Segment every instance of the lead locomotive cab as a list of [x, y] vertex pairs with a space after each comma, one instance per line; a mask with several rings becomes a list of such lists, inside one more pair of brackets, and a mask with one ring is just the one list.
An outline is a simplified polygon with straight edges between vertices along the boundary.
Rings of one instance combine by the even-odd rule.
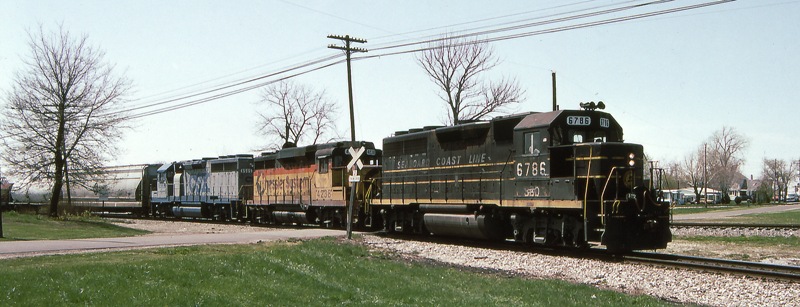
[[644, 177], [642, 145], [623, 143], [623, 130], [610, 114], [594, 110], [596, 106], [582, 105], [585, 110], [562, 110], [528, 115], [515, 128], [515, 152], [514, 205], [531, 208], [531, 214], [513, 215], [516, 240], [552, 245], [604, 245], [610, 250], [623, 251], [627, 250], [664, 248], [671, 239], [669, 229], [668, 208], [657, 201], [657, 192]]

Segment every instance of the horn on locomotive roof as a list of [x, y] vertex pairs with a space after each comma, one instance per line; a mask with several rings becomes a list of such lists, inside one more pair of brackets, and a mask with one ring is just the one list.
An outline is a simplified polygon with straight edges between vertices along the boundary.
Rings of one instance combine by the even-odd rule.
[[601, 101], [599, 101], [596, 105], [595, 102], [591, 101], [592, 102], [579, 103], [579, 106], [585, 110], [592, 111], [593, 111], [597, 109], [601, 109], [601, 110], [605, 109], [605, 104]]

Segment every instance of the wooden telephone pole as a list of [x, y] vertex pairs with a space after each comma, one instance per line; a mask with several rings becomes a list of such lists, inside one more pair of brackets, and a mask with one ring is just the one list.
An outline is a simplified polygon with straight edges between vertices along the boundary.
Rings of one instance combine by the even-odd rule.
[[353, 101], [351, 71], [351, 53], [356, 52], [367, 52], [368, 50], [361, 48], [357, 48], [351, 47], [351, 42], [366, 43], [367, 41], [363, 39], [353, 38], [346, 34], [344, 37], [336, 35], [327, 35], [328, 38], [341, 40], [345, 43], [344, 47], [331, 44], [328, 48], [341, 50], [345, 51], [347, 63], [347, 78], [348, 82], [349, 104], [351, 136], [351, 141], [355, 142], [356, 140], [355, 135]]
[[[341, 40], [345, 43], [344, 47], [331, 44], [327, 48], [343, 50], [346, 54], [347, 64], [347, 73], [349, 100], [351, 139], [352, 143], [356, 142], [354, 122], [354, 115], [351, 72], [351, 54], [354, 52], [367, 52], [366, 49], [351, 47], [351, 42], [366, 43], [367, 41], [363, 39], [353, 38], [348, 35], [343, 36], [329, 35], [328, 38]], [[349, 180], [351, 188], [350, 194], [350, 200], [347, 212], [347, 239], [352, 239], [352, 227], [354, 206], [355, 202], [356, 186], [359, 180], [358, 171], [351, 164], [349, 168], [352, 168], [353, 174]], [[354, 147], [350, 147], [350, 153], [353, 158], [352, 164], [358, 161], [361, 152], [363, 152], [363, 148], [359, 148], [360, 151], [356, 155]]]

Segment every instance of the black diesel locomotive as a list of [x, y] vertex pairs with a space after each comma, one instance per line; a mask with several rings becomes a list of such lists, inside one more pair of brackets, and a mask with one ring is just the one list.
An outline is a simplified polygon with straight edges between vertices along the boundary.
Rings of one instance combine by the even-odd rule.
[[563, 110], [498, 117], [490, 121], [477, 122], [447, 127], [431, 127], [399, 133], [384, 140], [382, 190], [370, 206], [382, 210], [385, 227], [390, 231], [405, 231], [493, 239], [508, 239], [552, 246], [580, 247], [602, 245], [611, 250], [632, 250], [665, 248], [671, 237], [667, 205], [659, 201], [657, 191], [644, 175], [642, 145], [623, 143], [623, 130], [610, 114], [595, 110], [596, 106], [587, 104], [585, 110]]
[[[659, 200], [659, 190], [645, 175], [643, 146], [623, 142], [623, 130], [610, 114], [597, 110], [593, 104], [586, 104], [584, 109], [519, 114], [445, 127], [428, 127], [399, 132], [383, 140], [383, 151], [368, 142], [342, 142], [287, 148], [259, 156], [239, 155], [143, 166], [141, 180], [135, 192], [139, 210], [148, 215], [247, 221], [254, 223], [287, 224], [313, 224], [329, 227], [346, 225], [346, 210], [351, 191], [355, 191], [355, 226], [362, 229], [516, 241], [549, 246], [578, 247], [603, 246], [610, 250], [621, 251], [665, 248], [671, 237], [669, 226], [669, 207]], [[358, 182], [350, 182], [351, 150], [363, 150]]]

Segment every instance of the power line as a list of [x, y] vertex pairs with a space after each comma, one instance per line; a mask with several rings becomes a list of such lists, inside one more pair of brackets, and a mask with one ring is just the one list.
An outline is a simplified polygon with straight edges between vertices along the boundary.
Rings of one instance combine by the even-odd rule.
[[[456, 46], [487, 42], [492, 42], [526, 37], [531, 36], [554, 33], [591, 27], [629, 21], [638, 19], [696, 9], [735, 1], [736, 0], [722, 0], [707, 3], [692, 5], [669, 9], [600, 20], [533, 31], [486, 38], [481, 40], [462, 42], [456, 42], [447, 46]], [[440, 46], [430, 46], [430, 44], [440, 41], [454, 40], [462, 38], [498, 33], [502, 31], [485, 31], [462, 34], [454, 36], [444, 37], [412, 43], [406, 43], [380, 48], [373, 48], [373, 50], [383, 50], [427, 44], [428, 46], [413, 49], [369, 55], [356, 58], [357, 59], [365, 59], [425, 51], [440, 48]], [[555, 23], [551, 20], [536, 23], [536, 25]], [[594, 13], [592, 15], [598, 15]]]
[[[470, 31], [474, 31], [518, 23], [526, 22], [559, 16], [594, 10], [606, 7], [610, 7], [626, 3], [636, 2], [640, 0], [632, 0], [613, 4], [608, 4], [585, 8], [565, 12], [561, 12], [542, 16], [527, 18], [519, 20], [505, 22], [497, 24], [486, 25], [478, 27], [464, 29], [454, 32], [457, 33], [467, 33]], [[399, 35], [424, 32], [434, 30], [445, 29], [463, 25], [476, 24], [485, 21], [521, 15], [542, 11], [545, 11], [557, 8], [570, 6], [587, 2], [592, 2], [593, 0], [576, 3], [563, 5], [550, 8], [535, 10], [519, 13], [483, 19], [475, 21], [465, 22], [457, 24], [432, 28], [404, 33]], [[408, 41], [418, 40], [426, 38], [438, 38], [442, 37], [442, 33], [435, 33], [437, 34], [428, 35], [413, 39], [409, 39], [405, 41]]]
[[[191, 106], [196, 105], [226, 97], [248, 91], [259, 88], [263, 86], [302, 75], [338, 64], [343, 62], [346, 60], [338, 60], [340, 61], [333, 62], [304, 71], [276, 79], [252, 85], [242, 88], [190, 101], [173, 106], [169, 106], [154, 110], [133, 115], [126, 117], [129, 119], [134, 119], [159, 114], [184, 108]], [[261, 79], [277, 75], [286, 72], [298, 69], [303, 67], [296, 68], [293, 68], [263, 76]], [[207, 93], [214, 92], [212, 91], [208, 91]]]
[[222, 85], [212, 89], [202, 91], [198, 93], [190, 94], [153, 103], [136, 107], [126, 109], [126, 110], [115, 112], [113, 113], [120, 113], [133, 111], [157, 106], [169, 103], [199, 96], [235, 87], [267, 78], [283, 73], [307, 67], [316, 64], [331, 60], [341, 56], [339, 55], [333, 55], [292, 66], [279, 71], [263, 75], [261, 75], [233, 83], [232, 84]]
[[[235, 89], [234, 88], [279, 75], [326, 62], [341, 56], [337, 55], [320, 58], [292, 66], [276, 72], [266, 74], [203, 91], [132, 108], [114, 113], [128, 112], [160, 106], [179, 101], [198, 97], [222, 91], [222, 93], [189, 101], [173, 106], [166, 106], [158, 109], [129, 116], [129, 118], [138, 118], [162, 113], [184, 108], [255, 89], [259, 87], [314, 71], [343, 62], [343, 60], [317, 67], [303, 72], [273, 80]], [[610, 14], [632, 9], [670, 2], [673, 0], [660, 0], [597, 11], [556, 18], [487, 30], [483, 27], [477, 28], [481, 31], [468, 32], [449, 37], [441, 37], [433, 39], [425, 39], [407, 43], [399, 43], [371, 49], [375, 51], [396, 49], [428, 44], [428, 46], [404, 50], [374, 54], [369, 56], [354, 57], [353, 60], [368, 59], [372, 58], [418, 52], [433, 49], [430, 44], [435, 42], [469, 37], [486, 36], [529, 28]], [[470, 44], [478, 42], [491, 42], [559, 32], [592, 27], [684, 11], [726, 3], [735, 0], [721, 0], [716, 1], [632, 15], [545, 29], [485, 38], [481, 40], [457, 43], [456, 44]], [[551, 15], [551, 17], [563, 15], [562, 13]]]

